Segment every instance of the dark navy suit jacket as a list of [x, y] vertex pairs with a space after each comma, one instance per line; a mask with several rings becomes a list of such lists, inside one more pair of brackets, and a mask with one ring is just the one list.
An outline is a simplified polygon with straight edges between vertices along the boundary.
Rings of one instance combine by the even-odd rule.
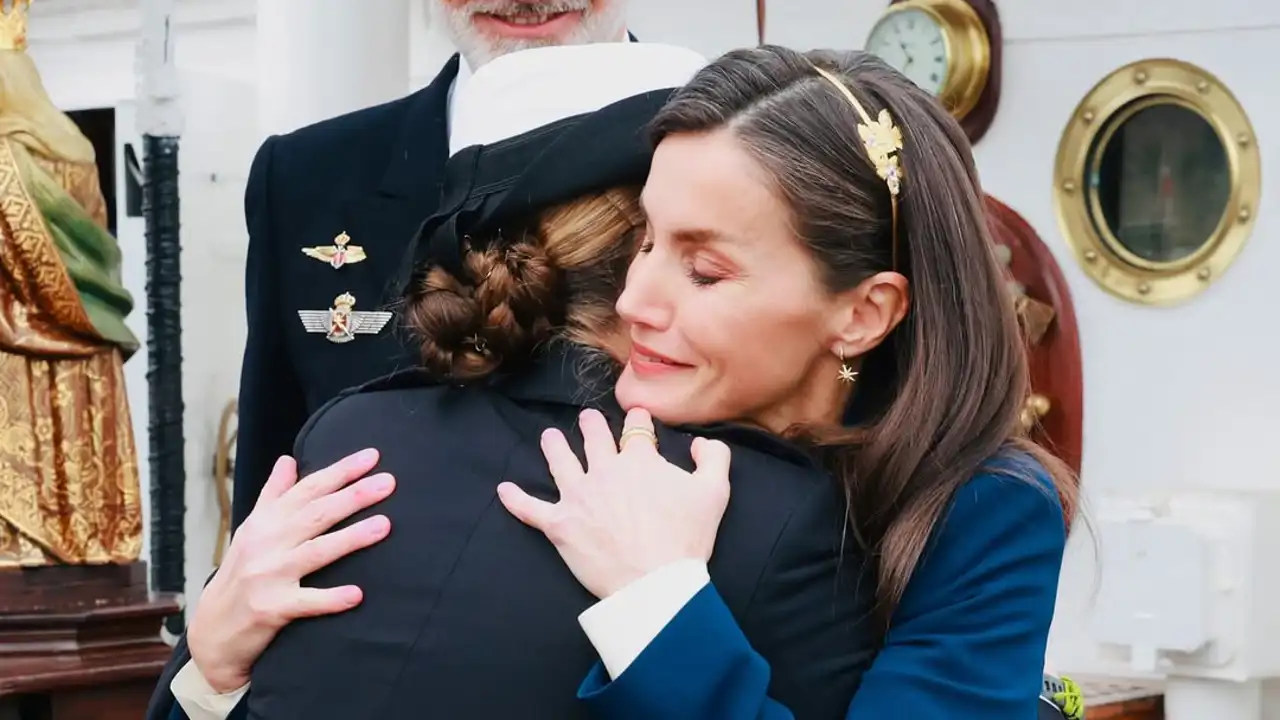
[[[241, 374], [232, 515], [233, 529], [250, 513], [278, 457], [291, 453], [297, 435], [309, 416], [344, 390], [418, 362], [392, 320], [381, 333], [342, 344], [329, 343], [323, 335], [305, 332], [298, 310], [326, 310], [342, 292], [356, 296], [356, 310], [377, 310], [393, 301], [391, 287], [418, 227], [438, 206], [448, 149], [447, 111], [449, 95], [461, 61], [456, 54], [427, 87], [399, 100], [340, 116], [267, 140], [257, 152], [248, 179], [244, 204], [249, 236], [245, 282], [248, 334]], [[365, 261], [336, 269], [303, 254], [302, 249], [329, 245], [343, 231], [368, 254]], [[168, 685], [186, 657], [185, 635], [161, 679], [148, 711], [147, 719], [185, 718], [168, 693]]]
[[[1013, 457], [1000, 465], [1030, 478], [1032, 482], [987, 472], [972, 479], [957, 493], [896, 613], [887, 639], [847, 711], [848, 720], [902, 719], [907, 720], [1024, 720], [1061, 715], [1039, 702], [1045, 647], [1053, 613], [1065, 540], [1064, 517], [1055, 491], [1039, 465], [1027, 458]], [[713, 585], [709, 585], [693, 598], [619, 678], [612, 682], [598, 662], [578, 691], [597, 717], [606, 720], [781, 720], [807, 716], [770, 692], [770, 662], [754, 649]]]
[[[232, 519], [233, 529], [249, 514], [276, 460], [291, 451], [295, 438], [308, 417], [343, 390], [416, 363], [416, 355], [408, 350], [394, 320], [377, 335], [360, 335], [350, 342], [335, 345], [320, 334], [306, 332], [297, 311], [329, 309], [340, 294], [349, 293], [356, 298], [355, 311], [380, 310], [395, 300], [392, 286], [418, 227], [438, 206], [448, 154], [447, 110], [449, 94], [460, 63], [455, 55], [429, 86], [405, 98], [324, 121], [265, 141], [254, 159], [246, 187], [245, 214], [250, 237], [245, 278], [248, 335], [241, 373]], [[335, 269], [302, 253], [303, 248], [330, 246], [343, 231], [366, 252], [367, 259]]]
[[[576, 419], [582, 406], [600, 407], [619, 429], [623, 414], [612, 398], [612, 375], [592, 370], [585, 351], [560, 347], [514, 375], [463, 390], [429, 383], [409, 372], [353, 391], [319, 412], [301, 433], [295, 452], [302, 474], [318, 469], [361, 447], [378, 446], [381, 468], [397, 477], [397, 492], [367, 513], [386, 513], [394, 528], [386, 540], [317, 572], [306, 582], [323, 587], [351, 584], [364, 588], [364, 602], [351, 612], [294, 622], [283, 629], [254, 667], [247, 716], [275, 720], [478, 718], [570, 720], [592, 716], [575, 692], [597, 658], [576, 617], [595, 601], [576, 581], [546, 538], [512, 518], [496, 499], [496, 485], [509, 479], [539, 498], [554, 499], [556, 491], [540, 449], [540, 435], [548, 426], [562, 429], [582, 456]], [[869, 619], [873, 596], [862, 558], [844, 538], [844, 503], [838, 486], [798, 448], [757, 430], [722, 426], [697, 428], [696, 433], [725, 440], [733, 449], [732, 496], [709, 568], [727, 611], [773, 669], [767, 690], [803, 718], [841, 718], [877, 648]], [[660, 451], [669, 461], [692, 470], [689, 448], [694, 430], [659, 428]]]

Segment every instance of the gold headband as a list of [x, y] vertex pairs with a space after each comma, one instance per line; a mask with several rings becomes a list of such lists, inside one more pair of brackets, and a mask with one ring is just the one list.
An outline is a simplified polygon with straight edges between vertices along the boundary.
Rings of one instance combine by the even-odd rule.
[[837, 88], [853, 107], [862, 120], [857, 127], [860, 138], [877, 173], [886, 183], [891, 197], [892, 259], [894, 270], [898, 269], [897, 250], [898, 197], [903, 173], [898, 154], [903, 149], [903, 140], [901, 132], [894, 124], [888, 109], [882, 109], [875, 121], [845, 84], [833, 74], [815, 65], [816, 72]]

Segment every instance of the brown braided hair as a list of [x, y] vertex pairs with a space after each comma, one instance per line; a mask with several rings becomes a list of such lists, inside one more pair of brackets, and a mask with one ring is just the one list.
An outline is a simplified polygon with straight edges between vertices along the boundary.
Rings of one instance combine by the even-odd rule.
[[509, 225], [495, 232], [497, 242], [478, 242], [472, 238], [464, 252], [462, 277], [455, 276], [439, 266], [429, 266], [414, 274], [402, 308], [406, 327], [417, 337], [424, 365], [432, 374], [457, 381], [475, 380], [529, 359], [537, 348], [555, 336], [602, 349], [620, 325], [614, 307], [636, 247], [631, 240], [643, 222], [639, 204], [639, 188], [613, 188], [547, 210], [529, 221]]

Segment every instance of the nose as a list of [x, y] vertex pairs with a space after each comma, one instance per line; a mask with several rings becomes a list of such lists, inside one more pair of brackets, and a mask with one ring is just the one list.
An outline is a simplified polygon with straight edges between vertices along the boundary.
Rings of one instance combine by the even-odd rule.
[[615, 306], [620, 318], [630, 326], [642, 326], [652, 330], [662, 331], [668, 328], [672, 316], [670, 298], [666, 297], [666, 287], [662, 279], [660, 258], [654, 253], [636, 255], [629, 268], [624, 288], [617, 301]]

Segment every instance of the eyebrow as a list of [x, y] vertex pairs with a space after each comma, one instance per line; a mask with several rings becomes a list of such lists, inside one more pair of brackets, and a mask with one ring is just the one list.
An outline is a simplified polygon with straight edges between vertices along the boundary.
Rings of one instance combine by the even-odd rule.
[[[688, 244], [701, 245], [719, 242], [728, 242], [733, 239], [725, 234], [711, 229], [692, 228], [678, 230], [673, 233], [674, 240]], [[642, 192], [638, 200], [641, 213], [647, 224], [649, 220], [649, 214], [645, 206], [644, 196]]]

